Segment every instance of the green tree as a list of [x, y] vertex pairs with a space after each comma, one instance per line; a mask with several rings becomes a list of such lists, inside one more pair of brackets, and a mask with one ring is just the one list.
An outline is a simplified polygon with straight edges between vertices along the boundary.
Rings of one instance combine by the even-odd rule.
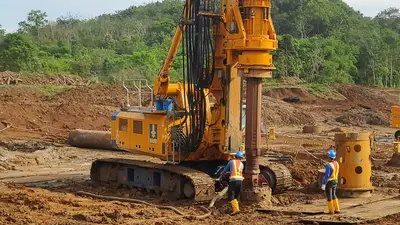
[[0, 26], [0, 38], [4, 36], [5, 34], [5, 29], [3, 29], [1, 23]]
[[381, 64], [382, 69], [382, 73], [380, 77], [380, 84], [384, 86], [388, 86], [392, 87], [396, 86], [395, 76], [399, 70], [400, 60], [400, 46], [399, 48], [400, 40], [400, 35], [391, 29], [383, 29], [381, 33], [383, 43], [382, 44], [382, 49], [379, 57], [382, 59]]
[[[1, 69], [41, 73], [72, 73], [84, 76], [96, 76], [103, 81], [116, 81], [126, 78], [146, 78], [152, 81], [158, 73], [168, 51], [173, 33], [181, 20], [184, 0], [165, 0], [161, 2], [153, 2], [146, 5], [134, 6], [113, 14], [106, 14], [90, 19], [82, 19], [72, 16], [59, 17], [55, 22], [47, 23], [47, 14], [36, 9], [30, 12], [26, 21], [20, 23], [20, 36], [3, 36], [7, 41], [6, 46], [1, 40], [2, 31], [0, 27], [0, 54], [2, 58]], [[384, 10], [374, 18], [364, 17], [361, 13], [354, 10], [341, 0], [272, 0], [272, 14], [279, 41], [279, 48], [274, 53], [274, 64], [278, 67], [273, 76], [279, 77], [295, 76], [311, 82], [330, 83], [352, 83], [396, 87], [400, 87], [400, 20], [399, 9], [391, 8]], [[179, 81], [182, 77], [183, 57], [180, 49], [170, 71], [172, 81]], [[26, 59], [32, 56], [32, 60]]]
[[355, 65], [359, 51], [356, 46], [352, 46], [332, 37], [328, 38], [314, 37], [310, 38], [296, 39], [289, 35], [280, 37], [280, 49], [276, 55], [276, 63], [278, 67], [277, 76], [279, 77], [294, 76], [299, 77], [309, 82], [330, 83], [353, 83], [353, 78], [351, 78], [357, 74], [357, 68]]
[[386, 9], [379, 13], [375, 18], [381, 26], [385, 28], [389, 28], [394, 30], [399, 33], [400, 33], [400, 10], [397, 8], [392, 7], [387, 9]]
[[5, 29], [3, 29], [1, 23], [0, 26], [0, 43], [3, 41], [5, 33]]
[[40, 72], [40, 61], [38, 56], [39, 50], [35, 43], [30, 40], [30, 39], [22, 34], [15, 33], [11, 33], [6, 35], [3, 42], [0, 45], [0, 71], [5, 71], [7, 70], [17, 72]]
[[27, 20], [28, 21], [22, 21], [17, 24], [20, 26], [19, 32], [28, 32], [36, 35], [37, 39], [38, 40], [39, 40], [40, 34], [40, 29], [45, 25], [48, 23], [47, 17], [47, 13], [40, 10], [32, 10], [28, 13]]
[[279, 47], [276, 53], [275, 58], [275, 63], [278, 69], [275, 75], [279, 78], [291, 76], [300, 77], [301, 72], [303, 63], [298, 55], [299, 41], [290, 35], [282, 35], [278, 37], [279, 43]]

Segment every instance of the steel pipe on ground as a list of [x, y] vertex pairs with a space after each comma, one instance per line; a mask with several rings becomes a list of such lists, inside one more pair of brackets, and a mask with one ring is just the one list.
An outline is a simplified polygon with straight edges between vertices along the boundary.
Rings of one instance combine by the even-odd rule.
[[112, 150], [113, 148], [111, 142], [111, 132], [104, 131], [88, 130], [84, 130], [76, 129], [78, 130], [74, 130], [70, 131], [69, 135], [68, 142], [71, 146], [78, 147], [86, 148], [99, 149]]

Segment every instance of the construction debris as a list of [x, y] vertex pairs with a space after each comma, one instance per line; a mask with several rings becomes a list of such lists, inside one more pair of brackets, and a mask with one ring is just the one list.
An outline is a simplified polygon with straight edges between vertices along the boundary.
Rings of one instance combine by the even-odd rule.
[[38, 75], [33, 76], [25, 75], [25, 76], [11, 72], [7, 71], [5, 72], [0, 72], [0, 85], [17, 85], [22, 84], [26, 85], [31, 84], [29, 85], [36, 84], [49, 84], [53, 85], [72, 86], [89, 86], [92, 82], [91, 80], [83, 78], [79, 76], [67, 75], [56, 75], [52, 76]]
[[11, 74], [9, 72], [5, 72], [1, 74], [0, 75], [0, 85], [16, 85], [23, 82], [22, 81], [22, 80], [18, 78], [16, 78]]
[[11, 124], [4, 121], [0, 121], [0, 123], [3, 124], [1, 125], [5, 127], [3, 128], [0, 127], [0, 132], [4, 131], [12, 127], [12, 125]]

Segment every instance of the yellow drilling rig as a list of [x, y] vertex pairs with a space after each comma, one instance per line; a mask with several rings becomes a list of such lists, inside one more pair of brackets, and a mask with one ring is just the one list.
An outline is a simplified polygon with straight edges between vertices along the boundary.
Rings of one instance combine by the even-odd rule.
[[[142, 87], [148, 86], [153, 93], [150, 107], [142, 106], [141, 96], [136, 106], [127, 105], [113, 113], [111, 135], [113, 147], [137, 154], [144, 154], [163, 159], [163, 163], [123, 159], [100, 159], [93, 162], [91, 170], [91, 179], [96, 182], [118, 184], [166, 193], [177, 198], [188, 198], [200, 202], [212, 200], [219, 186], [219, 172], [236, 151], [240, 150], [242, 142], [241, 122], [243, 105], [242, 90], [246, 90], [245, 164], [243, 192], [263, 194], [264, 190], [272, 190], [274, 194], [282, 192], [291, 186], [292, 178], [288, 169], [282, 164], [274, 163], [261, 155], [261, 115], [262, 79], [271, 78], [274, 67], [271, 54], [278, 46], [276, 35], [271, 16], [271, 0], [219, 0], [186, 0], [181, 19], [172, 41], [168, 55], [152, 88], [145, 84], [136, 85], [140, 97]], [[170, 78], [169, 71], [180, 46], [181, 45], [184, 67], [182, 77], [182, 82], [172, 83]], [[242, 80], [247, 80], [244, 88]]]

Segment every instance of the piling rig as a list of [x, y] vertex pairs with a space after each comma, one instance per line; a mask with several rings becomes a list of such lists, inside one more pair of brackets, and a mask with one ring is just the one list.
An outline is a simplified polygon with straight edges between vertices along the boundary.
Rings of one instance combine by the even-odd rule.
[[[155, 98], [155, 108], [153, 102], [147, 107], [141, 105], [143, 85], [140, 80], [135, 86], [139, 97], [137, 106], [128, 105], [113, 113], [111, 123], [111, 131], [112, 143], [114, 147], [137, 154], [143, 154], [162, 159], [162, 162], [153, 162], [123, 159], [100, 159], [93, 162], [91, 170], [91, 179], [96, 182], [116, 184], [147, 189], [159, 193], [166, 193], [177, 198], [188, 198], [198, 202], [210, 201], [219, 189], [218, 174], [236, 152], [241, 149], [242, 139], [241, 121], [243, 104], [242, 93], [242, 79], [246, 81], [246, 109], [244, 193], [252, 200], [259, 197], [252, 197], [254, 193], [262, 193], [268, 189], [275, 193], [281, 193], [290, 187], [292, 180], [289, 170], [282, 164], [275, 163], [262, 156], [260, 147], [261, 137], [261, 115], [262, 79], [271, 78], [274, 67], [271, 54], [278, 46], [271, 16], [271, 0], [222, 0], [217, 2], [212, 0], [186, 0], [181, 19], [174, 36], [168, 54], [151, 90]], [[183, 60], [182, 82], [172, 83], [169, 71], [180, 46], [181, 45]]]

